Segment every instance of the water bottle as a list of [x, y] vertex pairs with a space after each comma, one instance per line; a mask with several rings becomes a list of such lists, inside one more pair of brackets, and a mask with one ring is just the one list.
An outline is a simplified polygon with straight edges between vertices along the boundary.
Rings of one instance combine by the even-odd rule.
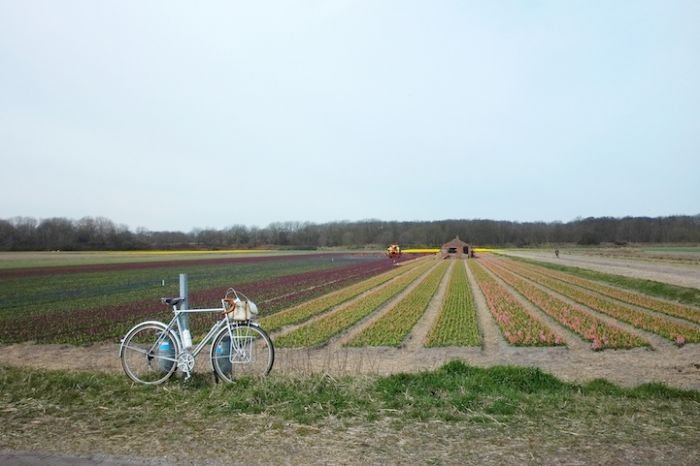
[[178, 315], [178, 324], [180, 329], [180, 333], [182, 340], [181, 342], [185, 350], [190, 349], [193, 344], [191, 334], [189, 328], [189, 318], [187, 313], [183, 312]]
[[228, 335], [221, 340], [217, 346], [215, 356], [218, 361], [218, 365], [221, 371], [226, 374], [230, 374], [232, 369], [231, 356], [231, 340]]
[[175, 363], [175, 348], [171, 345], [169, 341], [164, 341], [160, 343], [158, 351], [158, 364], [159, 368], [162, 373], [169, 373]]

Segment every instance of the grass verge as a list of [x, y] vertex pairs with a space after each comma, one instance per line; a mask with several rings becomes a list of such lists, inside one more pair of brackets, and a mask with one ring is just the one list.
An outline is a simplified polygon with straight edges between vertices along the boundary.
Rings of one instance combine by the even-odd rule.
[[[672, 388], [659, 384], [647, 384], [632, 388], [621, 388], [601, 379], [584, 385], [566, 383], [536, 368], [501, 366], [486, 368], [471, 367], [460, 361], [451, 361], [437, 370], [384, 376], [343, 377], [336, 378], [326, 374], [300, 377], [279, 375], [261, 379], [248, 377], [230, 385], [214, 384], [208, 375], [199, 374], [189, 381], [173, 381], [157, 387], [132, 385], [123, 375], [116, 375], [8, 368], [0, 368], [0, 411], [8, 424], [28, 424], [37, 416], [58, 416], [108, 423], [113, 430], [121, 426], [150, 425], [153, 419], [174, 423], [183, 416], [212, 418], [265, 413], [298, 423], [313, 424], [329, 417], [350, 417], [365, 421], [388, 415], [392, 417], [468, 421], [485, 414], [497, 416], [499, 421], [507, 423], [521, 415], [542, 416], [567, 413], [585, 417], [587, 411], [599, 413], [610, 405], [646, 403], [689, 405], [684, 414], [694, 413], [700, 422], [700, 392]], [[574, 410], [565, 407], [574, 401], [579, 408]]]
[[[234, 460], [240, 464], [329, 463], [358, 464], [365, 460], [430, 463], [477, 461], [481, 464], [523, 464], [534, 460], [545, 464], [605, 460], [606, 464], [624, 464], [638, 454], [646, 464], [662, 464], [675, 458], [693, 462], [700, 457], [696, 443], [700, 430], [700, 392], [679, 390], [652, 383], [628, 390], [601, 380], [582, 385], [565, 383], [537, 369], [512, 367], [474, 368], [455, 360], [434, 371], [386, 376], [336, 378], [326, 375], [297, 377], [276, 375], [265, 379], [245, 379], [230, 385], [216, 385], [205, 375], [196, 376], [190, 382], [174, 381], [158, 387], [135, 386], [119, 375], [0, 368], [0, 445], [12, 449], [123, 454], [187, 461], [227, 464]], [[620, 463], [610, 460], [611, 451], [623, 455]], [[657, 461], [648, 454], [662, 454]], [[437, 441], [440, 448], [428, 447]]]

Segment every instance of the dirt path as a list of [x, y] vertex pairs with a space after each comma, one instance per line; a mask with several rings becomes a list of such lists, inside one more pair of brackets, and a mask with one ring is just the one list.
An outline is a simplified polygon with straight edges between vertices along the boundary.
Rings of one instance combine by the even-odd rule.
[[425, 271], [403, 290], [373, 312], [356, 323], [351, 327], [338, 336], [331, 339], [327, 346], [331, 350], [335, 351], [351, 341], [367, 328], [372, 325], [381, 318], [406, 296], [412, 292], [434, 269], [438, 264], [437, 262]]
[[453, 267], [462, 265], [458, 263], [452, 263], [445, 272], [439, 285], [435, 293], [431, 299], [423, 315], [418, 321], [406, 339], [403, 345], [407, 351], [413, 351], [421, 349], [424, 345], [430, 331], [437, 320], [440, 314], [450, 280]]
[[471, 288], [477, 313], [477, 321], [479, 328], [482, 341], [482, 349], [485, 353], [494, 354], [507, 349], [508, 345], [499, 330], [487, 306], [486, 300], [470, 269], [465, 261], [465, 265], [470, 288]]
[[658, 263], [590, 256], [566, 254], [562, 253], [559, 258], [555, 257], [553, 252], [535, 251], [519, 251], [510, 250], [504, 251], [504, 255], [520, 257], [570, 266], [585, 268], [601, 272], [651, 280], [687, 287], [700, 288], [700, 267], [689, 265], [680, 265], [658, 262]]
[[[459, 359], [476, 366], [513, 365], [538, 367], [564, 380], [582, 382], [603, 378], [624, 386], [634, 386], [648, 382], [658, 382], [681, 388], [700, 390], [700, 344], [690, 344], [680, 348], [666, 346], [653, 350], [646, 349], [593, 351], [586, 348], [516, 348], [487, 342], [483, 348], [416, 348], [411, 351], [394, 348], [356, 348], [330, 347], [318, 349], [278, 349], [273, 373], [314, 373], [323, 372], [331, 374], [385, 374], [433, 369], [453, 359]], [[118, 355], [118, 344], [105, 344], [82, 347], [63, 345], [37, 345], [26, 343], [0, 346], [0, 365], [37, 368], [118, 373], [122, 371]], [[200, 357], [196, 370], [202, 372], [211, 371], [206, 357]]]
[[580, 351], [585, 351], [590, 350], [590, 344], [579, 337], [569, 329], [562, 325], [552, 317], [538, 308], [520, 294], [513, 287], [508, 284], [491, 270], [484, 268], [485, 272], [493, 278], [497, 283], [511, 294], [530, 315], [547, 326], [554, 331], [554, 333], [562, 339], [569, 350]]

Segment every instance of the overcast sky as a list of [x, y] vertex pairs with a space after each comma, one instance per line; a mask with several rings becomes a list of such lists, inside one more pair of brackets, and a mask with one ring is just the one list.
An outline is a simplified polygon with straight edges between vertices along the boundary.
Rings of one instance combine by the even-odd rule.
[[102, 216], [134, 229], [190, 231], [194, 227], [265, 226], [275, 221], [436, 220], [450, 218], [484, 218], [523, 221], [569, 221], [579, 216], [658, 216], [700, 212], [700, 1], [330, 1], [66, 1], [0, 0], [0, 218], [31, 216], [36, 218]]

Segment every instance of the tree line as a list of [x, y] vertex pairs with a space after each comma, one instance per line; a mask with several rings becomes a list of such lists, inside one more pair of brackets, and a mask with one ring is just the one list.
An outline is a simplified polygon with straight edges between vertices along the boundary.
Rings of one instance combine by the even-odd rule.
[[568, 222], [522, 222], [479, 219], [454, 219], [431, 221], [383, 221], [374, 219], [357, 221], [342, 221], [319, 224], [307, 222], [275, 222], [263, 228], [235, 225], [221, 229], [195, 229], [188, 233], [176, 231], [152, 231], [142, 228], [132, 232], [126, 225], [119, 225], [104, 217], [86, 217], [76, 220], [61, 218], [36, 219], [29, 217], [17, 217], [0, 221], [0, 251], [52, 250], [125, 250], [148, 249], [215, 249], [277, 247], [295, 249], [310, 249], [330, 247], [384, 247], [397, 241], [403, 247], [438, 247], [456, 236], [468, 243], [483, 246], [531, 246], [549, 244], [569, 244], [592, 245], [611, 243], [622, 245], [628, 243], [700, 243], [700, 214], [692, 216], [642, 217], [597, 217], [581, 218]]

